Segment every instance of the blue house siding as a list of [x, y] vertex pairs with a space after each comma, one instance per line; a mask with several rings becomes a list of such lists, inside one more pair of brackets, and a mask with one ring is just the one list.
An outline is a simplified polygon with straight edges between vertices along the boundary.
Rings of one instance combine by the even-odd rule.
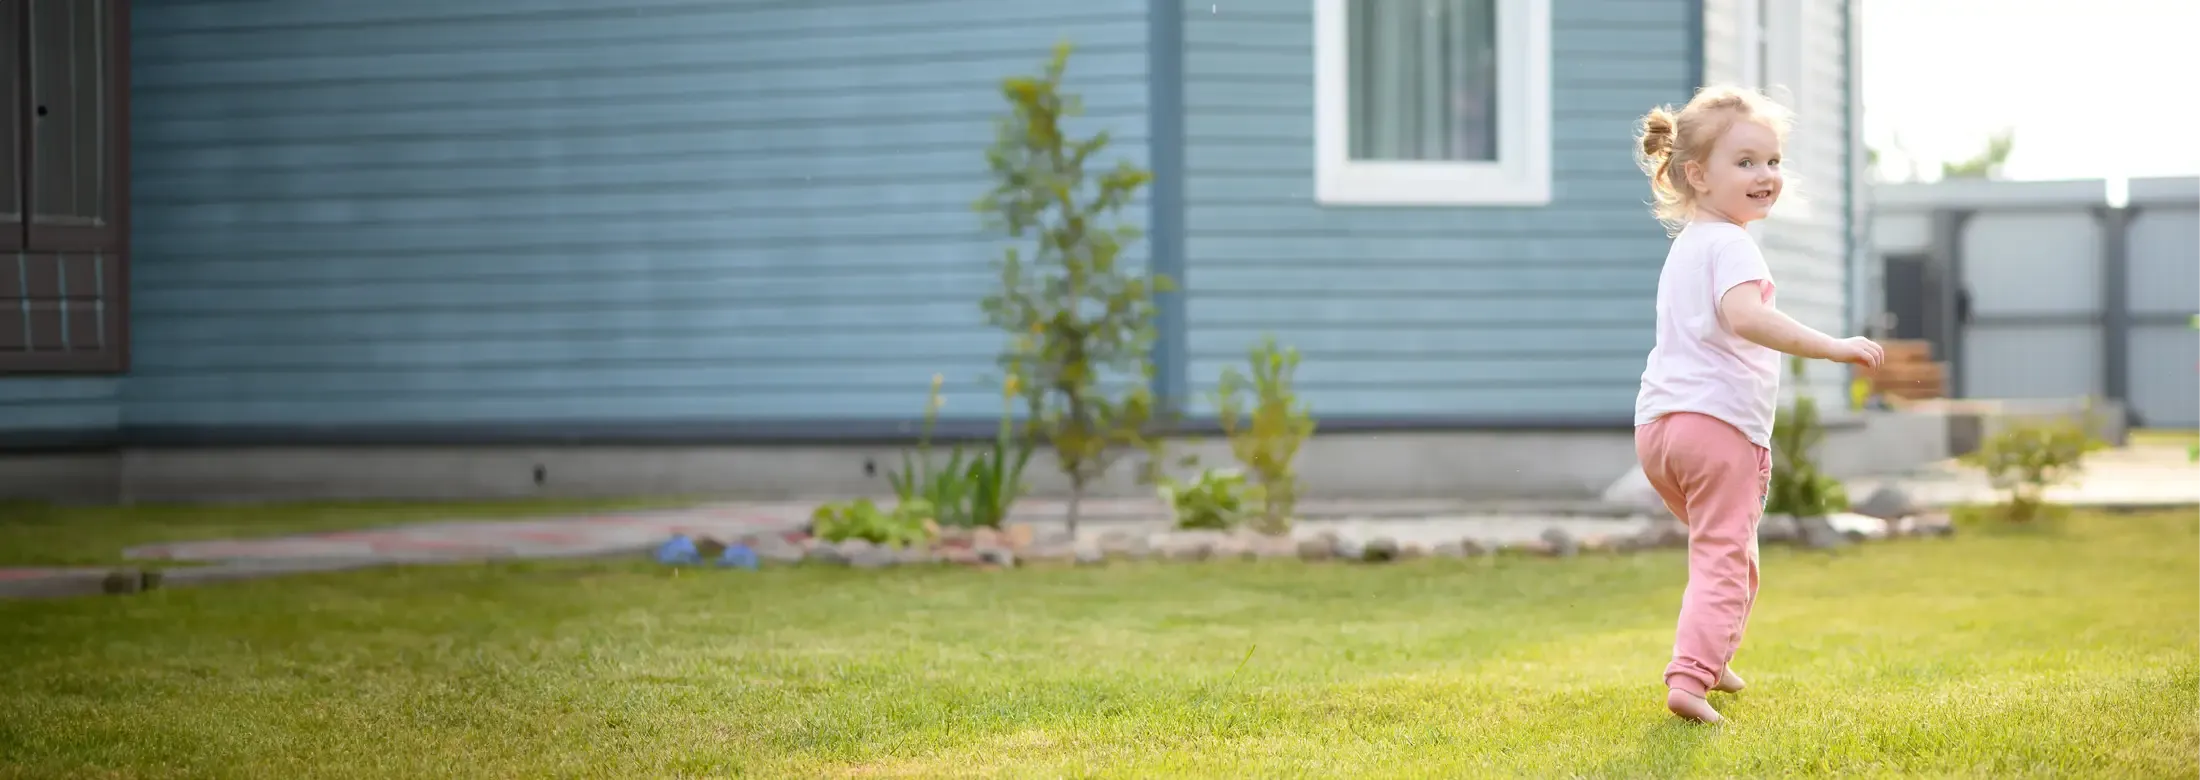
[[120, 380], [113, 377], [31, 377], [0, 379], [0, 447], [20, 443], [47, 444], [63, 442], [99, 443], [104, 441], [116, 430], [120, 417], [119, 392]]
[[[1480, 425], [1598, 425], [1626, 420], [1650, 337], [1655, 279], [1666, 245], [1631, 154], [1635, 120], [1651, 105], [1681, 102], [1727, 44], [1709, 40], [1732, 10], [1707, 0], [1570, 0], [1552, 3], [1553, 203], [1536, 208], [1321, 207], [1314, 198], [1312, 2], [1288, 0], [1246, 7], [1174, 0], [915, 0], [802, 4], [739, 0], [139, 1], [134, 16], [132, 371], [127, 377], [0, 378], [0, 446], [25, 434], [239, 435], [386, 428], [454, 440], [519, 432], [581, 439], [619, 430], [845, 429], [914, 420], [932, 374], [946, 375], [950, 417], [997, 409], [987, 376], [1000, 341], [977, 311], [998, 245], [969, 206], [990, 185], [982, 158], [1002, 109], [998, 79], [1039, 69], [1058, 39], [1077, 44], [1068, 79], [1089, 110], [1077, 130], [1109, 129], [1119, 155], [1157, 170], [1151, 196], [1123, 213], [1152, 230], [1131, 255], [1190, 284], [1164, 306], [1160, 384], [1203, 416], [1218, 375], [1266, 333], [1302, 350], [1305, 397], [1334, 430], [1365, 419]], [[1798, 134], [1817, 211], [1767, 227], [1787, 309], [1820, 328], [1838, 328], [1845, 301], [1843, 179], [1826, 167], [1851, 153], [1840, 135], [1814, 128]], [[1826, 118], [1847, 108], [1846, 0], [1816, 0], [1808, 59], [1806, 115]]]
[[1246, 349], [1267, 332], [1305, 353], [1299, 375], [1306, 401], [1323, 417], [1419, 417], [1495, 423], [1572, 423], [1626, 421], [1652, 335], [1654, 287], [1667, 241], [1646, 207], [1648, 184], [1631, 157], [1635, 121], [1652, 105], [1685, 101], [1694, 85], [1694, 0], [1571, 0], [1553, 3], [1553, 203], [1539, 208], [1322, 207], [1314, 199], [1312, 3], [1303, 1], [1263, 4], [1256, 10], [1191, 2], [1186, 9], [1186, 234], [1190, 377], [1200, 394], [1211, 390], [1224, 366], [1243, 364]]
[[1086, 127], [1111, 130], [1117, 155], [1147, 160], [1148, 24], [1144, 0], [948, 0], [804, 5], [713, 0], [497, 0], [493, 2], [297, 0], [282, 3], [142, 2], [135, 17], [134, 368], [121, 390], [123, 425], [153, 427], [665, 423], [693, 421], [912, 419], [934, 372], [949, 376], [950, 409], [991, 409], [992, 390], [977, 385], [1000, 343], [978, 312], [995, 247], [969, 205], [989, 187], [983, 156], [999, 112], [998, 79], [1039, 69], [1058, 39], [1077, 44], [1068, 80], [1087, 102]]

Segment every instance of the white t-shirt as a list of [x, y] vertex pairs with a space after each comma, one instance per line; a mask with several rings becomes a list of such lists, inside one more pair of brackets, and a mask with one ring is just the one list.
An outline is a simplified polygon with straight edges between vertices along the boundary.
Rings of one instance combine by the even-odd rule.
[[1739, 225], [1722, 222], [1691, 222], [1674, 239], [1659, 278], [1656, 308], [1656, 337], [1641, 380], [1634, 421], [1640, 426], [1672, 412], [1696, 412], [1727, 422], [1743, 432], [1751, 442], [1769, 449], [1779, 388], [1781, 353], [1744, 339], [1727, 328], [1718, 312], [1718, 301], [1730, 288], [1753, 281], [1762, 281], [1764, 300], [1771, 303], [1775, 289], [1767, 263], [1752, 237]]

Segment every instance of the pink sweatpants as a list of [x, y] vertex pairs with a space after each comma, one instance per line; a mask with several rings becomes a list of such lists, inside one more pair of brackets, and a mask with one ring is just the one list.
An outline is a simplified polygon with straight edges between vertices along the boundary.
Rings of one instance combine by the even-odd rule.
[[1672, 659], [1665, 671], [1666, 686], [1701, 696], [1715, 686], [1738, 649], [1759, 584], [1757, 529], [1767, 499], [1771, 472], [1770, 452], [1749, 441], [1736, 427], [1715, 418], [1696, 413], [1673, 413], [1636, 428], [1637, 454], [1647, 477], [1672, 513], [1687, 526], [1689, 534], [1689, 575], [1680, 610]]

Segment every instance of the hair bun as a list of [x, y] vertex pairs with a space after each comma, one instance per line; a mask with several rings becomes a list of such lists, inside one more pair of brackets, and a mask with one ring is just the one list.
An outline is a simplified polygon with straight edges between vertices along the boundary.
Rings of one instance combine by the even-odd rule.
[[1673, 152], [1675, 137], [1675, 120], [1673, 114], [1662, 106], [1651, 110], [1643, 119], [1643, 134], [1641, 138], [1641, 149], [1644, 156], [1651, 159], [1660, 159], [1668, 156]]

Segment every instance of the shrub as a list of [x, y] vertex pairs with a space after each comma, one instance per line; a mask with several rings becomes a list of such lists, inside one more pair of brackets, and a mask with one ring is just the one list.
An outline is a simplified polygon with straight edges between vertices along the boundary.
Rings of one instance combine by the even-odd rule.
[[1188, 483], [1163, 477], [1156, 490], [1163, 502], [1171, 508], [1178, 528], [1227, 530], [1236, 527], [1244, 516], [1246, 477], [1236, 469], [1203, 469]]
[[[1252, 474], [1255, 484], [1249, 498], [1258, 505], [1257, 529], [1266, 534], [1288, 533], [1302, 484], [1292, 464], [1305, 440], [1313, 433], [1316, 423], [1296, 395], [1292, 379], [1301, 357], [1295, 348], [1279, 348], [1271, 336], [1249, 351], [1250, 379], [1233, 367], [1225, 368], [1214, 397], [1221, 424], [1236, 460]], [[1252, 399], [1249, 409], [1240, 397], [1249, 391]]]
[[1769, 514], [1784, 514], [1799, 517], [1823, 516], [1847, 510], [1849, 505], [1845, 489], [1839, 481], [1819, 471], [1814, 455], [1825, 435], [1815, 402], [1803, 386], [1804, 360], [1794, 357], [1790, 362], [1790, 374], [1795, 390], [1793, 403], [1777, 411], [1772, 438], [1774, 464], [1765, 510]]
[[1002, 81], [1001, 92], [1013, 110], [998, 120], [996, 141], [986, 155], [996, 186], [976, 204], [991, 226], [1018, 240], [1035, 233], [1035, 247], [1006, 249], [999, 262], [1000, 288], [981, 303], [989, 322], [1011, 336], [1000, 362], [1023, 390], [1028, 412], [1026, 438], [1046, 438], [1071, 486], [1067, 520], [1074, 534], [1083, 495], [1126, 449], [1145, 449], [1159, 462], [1160, 439], [1150, 434], [1156, 407], [1148, 386], [1155, 369], [1150, 358], [1157, 312], [1152, 294], [1168, 289], [1169, 279], [1144, 274], [1120, 262], [1124, 244], [1140, 235], [1134, 226], [1108, 223], [1151, 178], [1151, 173], [1125, 160], [1105, 172], [1088, 172], [1086, 164], [1109, 145], [1107, 132], [1079, 140], [1068, 137], [1064, 120], [1082, 113], [1080, 100], [1059, 90], [1071, 47], [1059, 44], [1041, 76], [1015, 76]]
[[2064, 482], [2081, 471], [2085, 456], [2107, 445], [2091, 434], [2095, 415], [2089, 403], [2080, 418], [2002, 418], [2000, 430], [1983, 441], [1978, 449], [1961, 457], [1962, 462], [1982, 469], [1996, 486], [2008, 491], [2000, 512], [2006, 519], [2024, 523], [2043, 518], [2049, 508], [2044, 494], [2049, 487]]

